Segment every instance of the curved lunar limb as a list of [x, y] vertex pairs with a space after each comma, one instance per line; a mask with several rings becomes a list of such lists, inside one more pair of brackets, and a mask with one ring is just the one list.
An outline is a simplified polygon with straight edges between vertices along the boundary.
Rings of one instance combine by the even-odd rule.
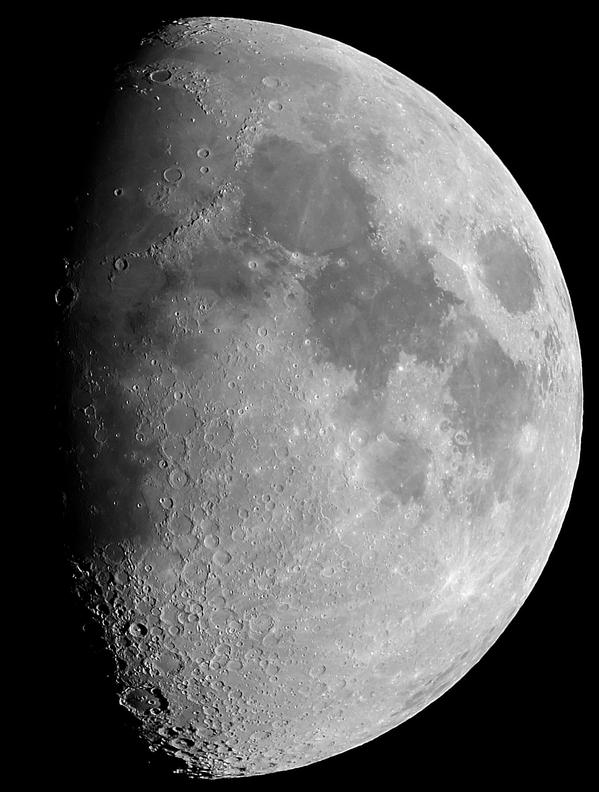
[[118, 75], [77, 222], [67, 281], [58, 295], [64, 318], [61, 346], [68, 371], [72, 477], [66, 500], [76, 526], [71, 546], [80, 592], [100, 620], [115, 659], [117, 692], [150, 742], [184, 761], [192, 777], [256, 776], [309, 764], [373, 739], [425, 708], [467, 672], [501, 634], [535, 584], [555, 541], [568, 505], [579, 457], [582, 403], [580, 353], [570, 301], [554, 252], [534, 211], [500, 160], [466, 123], [431, 94], [382, 63], [334, 40], [278, 25], [231, 19], [190, 19], [168, 25], [146, 39]]

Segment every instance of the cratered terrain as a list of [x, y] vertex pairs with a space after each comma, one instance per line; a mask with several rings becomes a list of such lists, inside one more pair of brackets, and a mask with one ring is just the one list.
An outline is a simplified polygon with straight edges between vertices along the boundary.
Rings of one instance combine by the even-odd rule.
[[568, 505], [579, 458], [582, 407], [581, 362], [572, 308], [556, 256], [532, 207], [500, 160], [466, 123], [430, 93], [384, 64], [336, 41], [285, 26], [242, 20], [201, 18], [170, 24], [144, 39], [135, 56], [119, 70], [91, 164], [90, 190], [82, 197], [64, 283], [55, 295], [62, 318], [60, 346], [68, 389], [69, 476], [64, 499], [74, 530], [71, 550], [79, 594], [96, 615], [115, 660], [116, 690], [151, 745], [178, 756], [193, 777], [256, 776], [302, 766], [356, 747], [403, 722], [440, 696], [473, 666], [500, 635], [534, 586], [556, 539]]

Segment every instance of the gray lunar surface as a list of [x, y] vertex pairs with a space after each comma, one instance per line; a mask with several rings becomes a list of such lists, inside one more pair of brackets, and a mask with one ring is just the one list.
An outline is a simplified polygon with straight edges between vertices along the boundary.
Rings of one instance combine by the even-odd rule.
[[183, 759], [192, 777], [257, 776], [305, 765], [352, 748], [392, 729], [434, 701], [473, 666], [503, 631], [535, 584], [556, 539], [568, 506], [579, 457], [582, 405], [580, 352], [570, 300], [555, 254], [534, 211], [508, 171], [478, 135], [442, 102], [401, 74], [350, 47], [307, 32], [262, 22], [200, 18], [170, 24], [143, 40], [134, 59], [120, 68], [90, 166], [90, 190], [82, 199], [67, 279], [58, 296], [64, 315], [61, 348], [69, 370], [70, 466], [67, 505], [78, 527], [72, 548], [79, 592], [100, 621], [115, 660], [115, 694], [136, 717], [148, 743]]

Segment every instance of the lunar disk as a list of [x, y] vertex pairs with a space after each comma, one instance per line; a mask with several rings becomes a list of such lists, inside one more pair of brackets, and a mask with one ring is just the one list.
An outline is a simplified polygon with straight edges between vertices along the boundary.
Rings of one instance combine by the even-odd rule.
[[172, 753], [196, 777], [250, 776], [299, 767], [350, 749], [404, 722], [451, 687], [490, 647], [527, 597], [547, 560], [568, 506], [579, 457], [582, 403], [579, 345], [569, 295], [549, 240], [527, 200], [497, 156], [465, 122], [426, 90], [373, 58], [330, 39], [278, 25], [241, 20], [200, 18], [172, 23], [145, 38], [131, 61], [119, 69], [81, 197], [64, 281], [57, 292], [69, 477], [64, 490], [78, 592], [97, 615], [115, 661], [115, 691], [151, 746]]

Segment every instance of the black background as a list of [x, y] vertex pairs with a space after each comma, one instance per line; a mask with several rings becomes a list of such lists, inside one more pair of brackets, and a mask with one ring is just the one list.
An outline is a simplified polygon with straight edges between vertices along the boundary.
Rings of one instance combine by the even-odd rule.
[[[165, 20], [190, 15], [240, 16], [286, 24], [336, 38], [380, 59], [431, 91], [467, 121], [498, 154], [526, 194], [549, 234], [571, 293], [587, 366], [593, 364], [587, 303], [591, 229], [581, 227], [582, 205], [592, 160], [588, 154], [593, 134], [585, 91], [584, 45], [579, 34], [590, 22], [571, 13], [526, 20], [521, 9], [451, 8], [441, 14], [433, 7], [408, 12], [358, 7], [331, 10], [303, 5], [277, 9], [258, 4], [162, 3], [55, 11], [37, 22], [43, 34], [36, 56], [52, 64], [52, 73], [44, 85], [44, 145], [49, 147], [53, 189], [46, 215], [51, 266], [46, 268], [49, 312], [55, 285], [59, 283], [65, 230], [94, 133], [94, 123], [107, 93], [111, 67], [125, 58], [143, 34]], [[355, 786], [368, 783], [477, 788], [501, 782], [520, 789], [525, 783], [550, 783], [565, 772], [568, 788], [579, 788], [590, 761], [585, 719], [593, 688], [595, 621], [583, 589], [585, 548], [595, 520], [586, 516], [591, 463], [583, 456], [570, 510], [546, 569], [519, 614], [484, 658], [453, 688], [413, 719], [369, 744], [304, 769], [253, 779], [221, 781], [218, 788], [273, 789], [279, 785]], [[81, 630], [83, 615], [69, 595], [67, 574], [57, 557], [47, 595], [50, 603], [43, 666], [52, 681], [52, 705], [43, 722], [45, 756], [38, 764], [46, 782], [68, 790], [106, 788], [197, 789], [208, 784], [173, 774], [173, 761], [148, 752], [116, 700], [103, 656], [90, 650], [90, 634]]]

